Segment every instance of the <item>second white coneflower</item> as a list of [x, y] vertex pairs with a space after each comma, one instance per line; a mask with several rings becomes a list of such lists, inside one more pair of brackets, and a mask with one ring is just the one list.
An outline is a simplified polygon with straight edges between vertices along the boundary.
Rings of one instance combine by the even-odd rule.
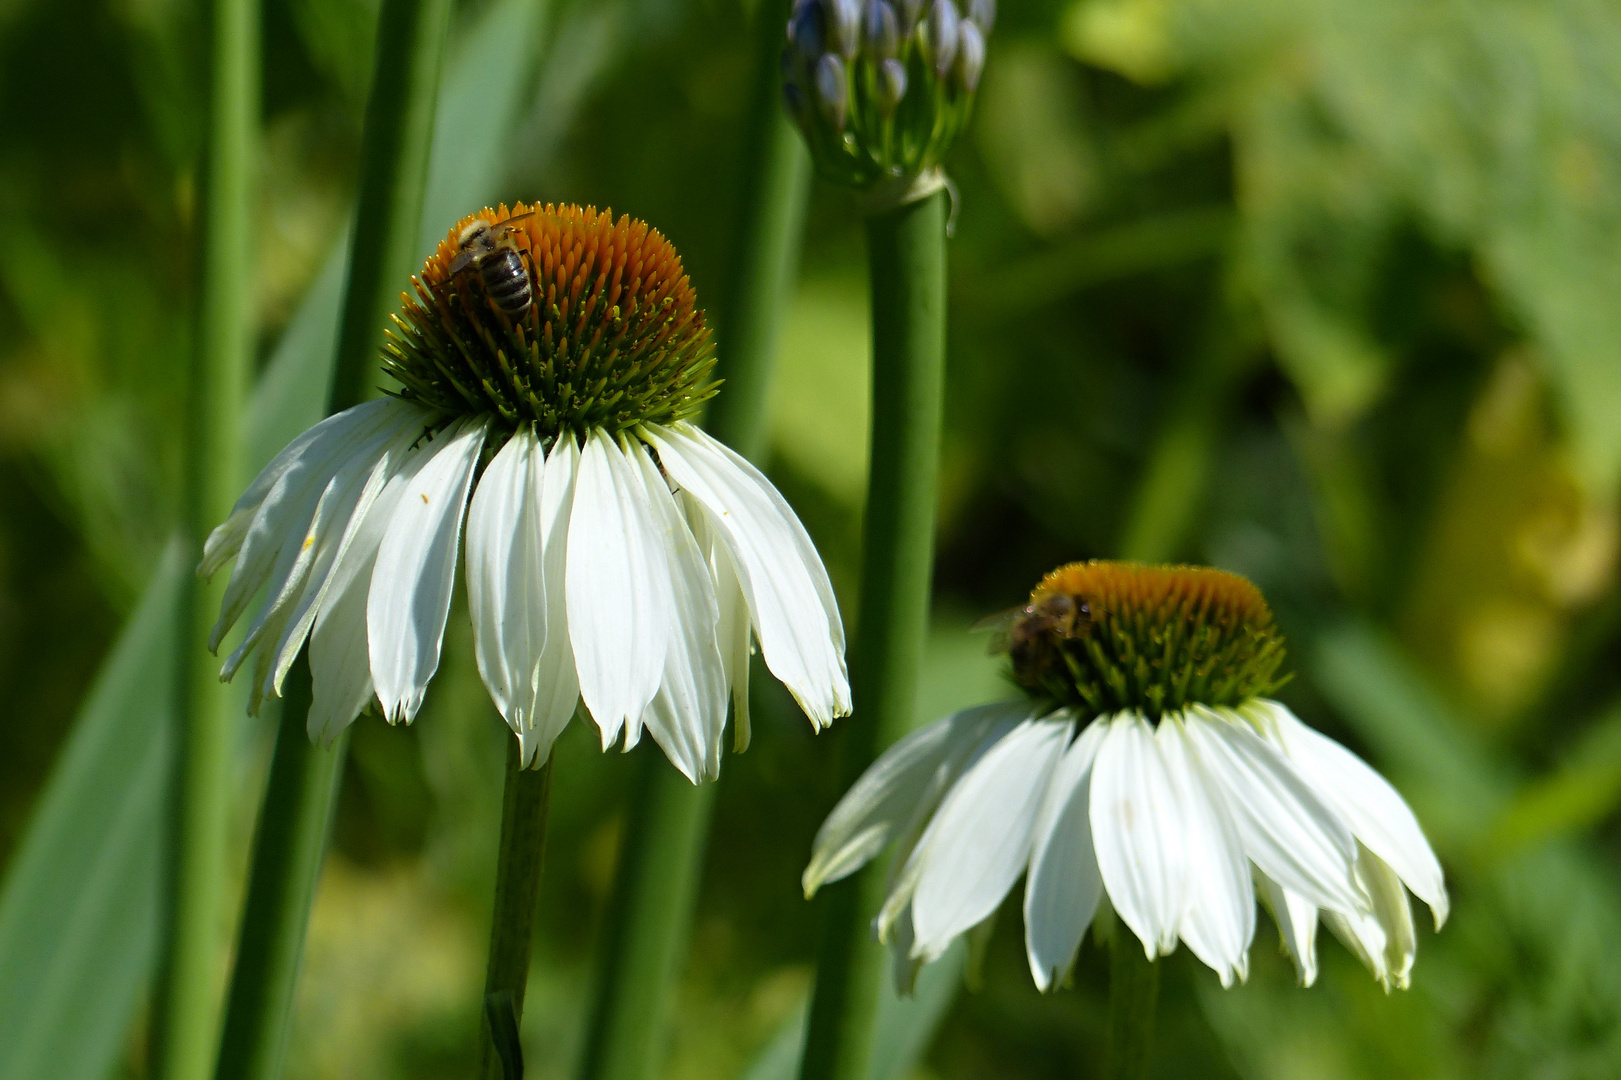
[[1027, 956], [1035, 982], [1044, 991], [1062, 983], [1104, 896], [1151, 959], [1184, 943], [1227, 984], [1246, 977], [1258, 890], [1307, 986], [1316, 978], [1315, 935], [1322, 918], [1387, 987], [1407, 987], [1415, 951], [1414, 925], [1404, 886], [1430, 905], [1438, 928], [1449, 911], [1442, 871], [1413, 814], [1389, 783], [1343, 746], [1307, 727], [1270, 695], [1280, 684], [1283, 642], [1261, 593], [1241, 577], [1210, 569], [1095, 562], [1065, 566], [1046, 577], [1006, 628], [1013, 675], [1030, 697], [965, 710], [910, 735], [881, 757], [840, 802], [822, 827], [803, 880], [807, 893], [852, 872], [894, 840], [901, 844], [876, 930], [893, 948], [901, 987], [960, 935], [990, 917], [1022, 875]]
[[717, 775], [728, 703], [735, 701], [738, 742], [747, 743], [747, 661], [757, 638], [766, 663], [820, 729], [850, 710], [842, 626], [827, 575], [805, 531], [784, 499], [751, 464], [695, 427], [689, 418], [713, 391], [710, 335], [675, 250], [644, 223], [583, 208], [520, 206], [473, 214], [456, 225], [426, 264], [384, 353], [401, 392], [336, 414], [302, 434], [263, 470], [208, 542], [200, 572], [208, 576], [236, 558], [212, 644], [216, 647], [262, 587], [266, 597], [221, 673], [228, 680], [255, 655], [253, 701], [275, 694], [307, 639], [313, 682], [309, 735], [330, 741], [372, 703], [391, 723], [414, 719], [439, 660], [466, 520], [466, 583], [480, 675], [522, 746], [524, 763], [539, 765], [582, 699], [608, 745], [634, 746], [646, 730], [693, 781]]

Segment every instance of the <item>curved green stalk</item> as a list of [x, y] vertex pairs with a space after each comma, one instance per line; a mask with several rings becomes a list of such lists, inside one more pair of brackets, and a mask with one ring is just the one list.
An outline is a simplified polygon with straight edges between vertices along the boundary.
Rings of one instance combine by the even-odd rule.
[[[208, 532], [226, 517], [238, 492], [238, 431], [253, 341], [250, 286], [252, 235], [250, 205], [258, 120], [258, 4], [253, 0], [214, 0], [208, 7], [208, 105], [199, 220], [200, 248], [196, 345], [187, 400], [183, 543], [189, 566], [198, 564]], [[219, 679], [219, 663], [205, 648], [225, 582], [203, 583], [188, 575], [181, 593], [181, 629], [177, 642], [179, 700], [169, 765], [169, 820], [162, 873], [162, 958], [152, 1014], [152, 1075], [170, 1080], [200, 1080], [207, 1076], [215, 1045], [226, 858], [227, 778], [235, 698]]]
[[[652, 749], [643, 750], [603, 942], [581, 1076], [586, 1080], [651, 1080], [659, 1074], [665, 1040], [671, 991], [687, 941], [713, 809], [714, 785], [693, 786]], [[743, 200], [737, 244], [719, 309], [718, 332], [724, 386], [707, 416], [706, 428], [745, 456], [758, 461], [765, 447], [768, 397], [777, 338], [795, 274], [810, 177], [808, 156], [781, 109], [777, 57], [788, 4], [770, 0], [756, 13], [756, 71], [744, 152]]]
[[[497, 877], [485, 987], [485, 1000], [509, 1001], [514, 1028], [521, 1018], [527, 981], [540, 879], [543, 866], [552, 775], [556, 749], [539, 770], [523, 769], [521, 748], [516, 738], [508, 737]], [[481, 1031], [479, 1076], [491, 1080], [502, 1080], [506, 1072], [493, 1036], [491, 1011], [486, 1007]]]
[[[848, 789], [881, 748], [909, 729], [927, 620], [931, 580], [945, 341], [947, 195], [944, 191], [869, 218], [868, 237], [874, 349], [870, 477], [864, 530], [861, 607], [851, 660], [854, 713], [838, 729], [841, 789]], [[879, 985], [886, 972], [882, 949], [871, 941], [867, 924], [879, 905], [882, 882], [877, 866], [823, 888], [819, 895], [822, 937], [801, 1073], [802, 1080], [868, 1080]]]
[[272, 762], [274, 804], [268, 797], [255, 841], [249, 891], [244, 910], [217, 1075], [221, 1077], [272, 1078], [282, 1073], [288, 1030], [286, 1019], [299, 973], [310, 906], [313, 902], [349, 734], [345, 733], [331, 750], [311, 744], [303, 728], [311, 700], [308, 664], [296, 663], [283, 686], [282, 716]]
[[[413, 270], [451, 0], [384, 0], [380, 13], [374, 79], [365, 117], [359, 199], [339, 344], [327, 412], [338, 412], [371, 396], [377, 383], [379, 346], [398, 293]], [[279, 1075], [297, 972], [346, 740], [328, 749], [312, 746], [305, 731], [309, 697], [288, 695], [284, 700], [271, 771], [261, 812], [217, 1075], [222, 1080], [272, 1080]], [[289, 679], [308, 681], [307, 658], [301, 655]]]
[[1160, 977], [1160, 964], [1147, 959], [1145, 952], [1133, 933], [1117, 918], [1110, 941], [1110, 994], [1109, 1041], [1105, 1075], [1110, 1080], [1143, 1080], [1147, 1075], [1151, 1053]]

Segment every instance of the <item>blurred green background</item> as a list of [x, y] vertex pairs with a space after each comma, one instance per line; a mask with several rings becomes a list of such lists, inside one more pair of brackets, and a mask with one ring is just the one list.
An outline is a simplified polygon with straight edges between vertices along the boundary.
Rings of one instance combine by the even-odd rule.
[[[1412, 991], [1387, 995], [1325, 934], [1319, 986], [1298, 990], [1269, 920], [1257, 931], [1248, 986], [1226, 991], [1183, 951], [1168, 959], [1155, 1072], [1166, 1077], [1615, 1077], [1621, 1070], [1621, 594], [1616, 581], [1621, 470], [1621, 5], [1609, 0], [1020, 0], [1003, 3], [974, 125], [951, 161], [958, 192], [935, 606], [920, 721], [1005, 691], [969, 622], [1016, 603], [1042, 572], [1067, 559], [1116, 556], [1208, 562], [1251, 575], [1279, 609], [1298, 675], [1283, 697], [1391, 776], [1416, 807], [1447, 867], [1456, 915], [1439, 936], [1423, 930]], [[194, 0], [0, 1], [0, 866], [0, 1013], [50, 998], [24, 896], [59, 864], [123, 857], [98, 885], [130, 925], [83, 915], [120, 947], [62, 952], [99, 984], [126, 979], [125, 1006], [74, 1018], [74, 1044], [108, 1043], [114, 1076], [143, 1076], [141, 998], [151, 947], [152, 838], [120, 839], [123, 816], [73, 811], [66, 749], [118, 713], [162, 715], [161, 689], [120, 697], [93, 680], [155, 571], [178, 510], [181, 383], [189, 347], [202, 22]], [[716, 296], [732, 243], [752, 47], [740, 0], [468, 0], [457, 9], [424, 236], [491, 199], [588, 201], [646, 218], [676, 242], [702, 298]], [[503, 728], [476, 678], [465, 614], [456, 615], [426, 710], [411, 729], [358, 722], [299, 992], [290, 1077], [374, 1080], [462, 1076], [471, 1062], [498, 823]], [[738, 1077], [794, 1021], [811, 978], [814, 929], [796, 883], [814, 830], [836, 796], [828, 757], [778, 685], [757, 676], [754, 749], [727, 761], [666, 1075], [681, 1080]], [[376, 13], [369, 0], [267, 0], [256, 306], [264, 371], [249, 438], [259, 461], [310, 419], [284, 403], [334, 319]], [[866, 288], [860, 221], [849, 196], [817, 188], [773, 395], [771, 473], [817, 538], [851, 621], [865, 470]], [[572, 1076], [632, 770], [578, 724], [562, 740], [525, 1037], [532, 1078]], [[969, 991], [957, 994], [911, 1078], [1093, 1076], [1104, 1046], [1106, 966], [1088, 944], [1070, 989], [1041, 998], [1026, 973], [1016, 892]], [[269, 716], [242, 725], [233, 875], [239, 887], [272, 731]], [[121, 719], [133, 748], [162, 734]], [[149, 611], [124, 644], [159, 633]]]

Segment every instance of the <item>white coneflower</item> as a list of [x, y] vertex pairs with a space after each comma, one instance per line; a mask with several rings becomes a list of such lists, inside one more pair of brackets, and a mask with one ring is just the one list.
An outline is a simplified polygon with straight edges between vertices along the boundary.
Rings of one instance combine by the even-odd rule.
[[[210, 647], [215, 647], [263, 586], [265, 600], [221, 674], [227, 680], [256, 651], [254, 702], [275, 693], [307, 638], [313, 679], [310, 736], [330, 741], [374, 700], [390, 723], [413, 720], [438, 664], [466, 517], [467, 587], [480, 675], [522, 745], [525, 764], [540, 764], [582, 698], [607, 746], [622, 738], [627, 750], [648, 730], [682, 772], [696, 781], [717, 774], [728, 701], [735, 701], [738, 745], [747, 743], [747, 664], [756, 635], [764, 658], [819, 729], [850, 710], [841, 621], [824, 568], [799, 520], [762, 473], [686, 419], [713, 391], [711, 338], [674, 248], [646, 224], [579, 207], [484, 210], [458, 224], [428, 261], [384, 354], [403, 390], [330, 417], [300, 436], [263, 470], [206, 545], [202, 575], [237, 558]], [[516, 251], [522, 268], [491, 273], [469, 251], [496, 261]]]
[[895, 951], [897, 981], [906, 988], [919, 965], [940, 955], [955, 938], [991, 916], [1022, 874], [1028, 960], [1037, 986], [1046, 991], [1063, 982], [1103, 895], [1153, 959], [1183, 942], [1227, 984], [1246, 977], [1257, 890], [1274, 915], [1303, 984], [1316, 979], [1315, 935], [1320, 915], [1386, 986], [1407, 987], [1415, 950], [1414, 926], [1404, 886], [1430, 905], [1439, 929], [1449, 908], [1441, 869], [1413, 814], [1389, 783], [1343, 746], [1307, 727], [1268, 695], [1281, 685], [1282, 642], [1262, 594], [1241, 577], [1210, 569], [1096, 562], [1066, 566], [1047, 576], [1007, 629], [1013, 676], [1033, 697], [967, 709], [914, 733], [885, 753], [845, 796], [821, 828], [803, 880], [807, 894], [858, 869], [893, 840], [901, 844], [875, 930]]

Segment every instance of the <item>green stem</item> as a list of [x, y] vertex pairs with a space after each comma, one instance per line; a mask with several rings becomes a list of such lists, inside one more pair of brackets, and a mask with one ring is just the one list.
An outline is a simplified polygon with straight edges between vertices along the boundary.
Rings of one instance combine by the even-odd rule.
[[[391, 311], [414, 266], [440, 73], [450, 12], [450, 0], [383, 0], [379, 19], [374, 78], [365, 118], [357, 215], [339, 343], [327, 411], [334, 413], [371, 397], [379, 378], [378, 350]], [[279, 1076], [302, 945], [325, 846], [326, 829], [348, 740], [340, 739], [329, 751], [310, 746], [305, 729], [310, 697], [287, 694], [260, 820], [217, 1075], [222, 1080], [274, 1080]], [[308, 680], [307, 658], [300, 658], [289, 678]], [[300, 821], [296, 837], [285, 836], [281, 822]]]
[[[945, 339], [945, 233], [947, 194], [941, 193], [882, 213], [868, 220], [874, 352], [870, 475], [864, 533], [861, 605], [851, 662], [854, 715], [841, 724], [841, 791], [854, 782], [880, 748], [910, 728], [927, 619], [931, 580]], [[801, 1073], [802, 1080], [867, 1080], [879, 986], [885, 970], [882, 949], [870, 940], [868, 923], [877, 906], [882, 883], [876, 868], [872, 867], [821, 890], [822, 937]]]
[[719, 343], [724, 387], [712, 402], [706, 420], [706, 429], [747, 458], [758, 460], [765, 447], [769, 417], [768, 400], [782, 318], [789, 305], [797, 270], [811, 175], [810, 161], [802, 140], [782, 111], [779, 57], [789, 6], [784, 0], [766, 0], [756, 13], [755, 76], [743, 152], [739, 229], [719, 307]]
[[312, 744], [304, 730], [310, 702], [310, 675], [306, 657], [299, 658], [286, 679], [268, 788], [255, 839], [249, 891], [244, 909], [217, 1077], [268, 1079], [281, 1076], [288, 1033], [287, 1019], [300, 969], [308, 917], [318, 881], [348, 736], [346, 732], [330, 750]]
[[403, 291], [417, 267], [418, 245], [439, 84], [452, 0], [383, 0], [379, 18], [375, 75], [365, 115], [356, 220], [345, 301], [329, 400], [329, 412], [338, 412], [377, 394], [379, 349]]
[[590, 1080], [648, 1080], [659, 1075], [668, 1020], [670, 990], [687, 940], [713, 804], [714, 785], [694, 786], [665, 761], [655, 746], [639, 751], [640, 763], [601, 951], [599, 984], [590, 1020], [581, 1076]]
[[1147, 1074], [1151, 1053], [1160, 977], [1160, 964], [1148, 960], [1140, 942], [1128, 928], [1117, 920], [1110, 941], [1110, 1020], [1108, 1053], [1105, 1075], [1109, 1080], [1142, 1080]]
[[[226, 517], [238, 492], [238, 429], [253, 341], [250, 289], [252, 176], [258, 128], [258, 4], [253, 0], [215, 0], [209, 6], [207, 145], [202, 167], [197, 338], [187, 401], [184, 541], [190, 565], [198, 564], [208, 532]], [[206, 585], [188, 576], [182, 595], [182, 628], [177, 656], [180, 697], [169, 779], [170, 818], [164, 860], [163, 953], [152, 1015], [152, 1075], [167, 1080], [203, 1080], [214, 1054], [219, 991], [218, 970], [222, 943], [230, 734], [233, 727], [233, 697], [219, 679], [218, 662], [204, 647], [223, 592], [224, 579]]]
[[[650, 749], [643, 751], [607, 922], [581, 1077], [585, 1080], [652, 1080], [660, 1071], [673, 982], [687, 943], [713, 808], [713, 785], [693, 786]], [[736, 248], [719, 308], [718, 334], [725, 385], [707, 415], [707, 429], [745, 456], [758, 461], [765, 447], [769, 388], [777, 340], [797, 266], [810, 174], [808, 157], [780, 107], [777, 59], [788, 3], [771, 0], [757, 12], [754, 96], [744, 140], [743, 200]]]
[[[509, 736], [497, 875], [485, 989], [485, 1000], [502, 993], [510, 995], [515, 1021], [521, 1018], [528, 973], [540, 880], [543, 867], [548, 812], [555, 752], [539, 770], [523, 770], [521, 749], [517, 739]], [[480, 1038], [481, 1060], [478, 1075], [489, 1080], [502, 1080], [503, 1069], [492, 1038], [487, 1010]]]

